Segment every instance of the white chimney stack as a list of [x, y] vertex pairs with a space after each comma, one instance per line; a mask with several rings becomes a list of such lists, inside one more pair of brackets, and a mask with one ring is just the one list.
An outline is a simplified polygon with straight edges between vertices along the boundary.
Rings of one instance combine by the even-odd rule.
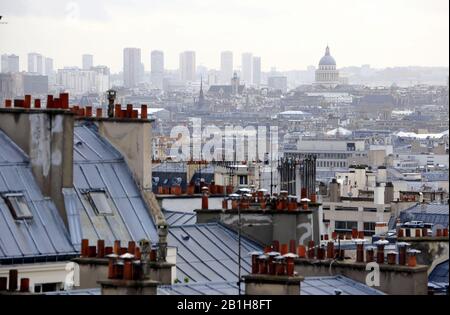
[[383, 205], [385, 202], [385, 184], [383, 183], [378, 183], [377, 183], [375, 188], [374, 186], [374, 204], [377, 205]]

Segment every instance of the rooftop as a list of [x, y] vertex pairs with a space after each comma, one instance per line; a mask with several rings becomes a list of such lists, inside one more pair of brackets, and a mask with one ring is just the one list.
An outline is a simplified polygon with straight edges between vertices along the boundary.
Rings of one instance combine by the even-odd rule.
[[[60, 257], [65, 257], [76, 254], [76, 249], [72, 246], [69, 235], [54, 203], [48, 198], [44, 197], [39, 188], [31, 171], [29, 160], [23, 151], [19, 148], [0, 130], [0, 249], [0, 261], [9, 261], [9, 263], [33, 261], [51, 256], [56, 260]], [[13, 193], [18, 196], [17, 203], [14, 207], [16, 215], [24, 213], [17, 213], [23, 206], [28, 209], [27, 218], [19, 219], [15, 218], [7, 203], [9, 193]]]
[[[195, 283], [231, 281], [237, 281], [238, 273], [238, 256], [237, 252], [238, 244], [238, 235], [233, 231], [218, 223], [210, 223], [206, 224], [198, 224], [179, 226], [173, 226], [169, 229], [168, 244], [177, 247], [177, 277], [181, 282], [186, 278]], [[241, 251], [242, 263], [242, 275], [247, 274], [251, 272], [251, 258], [247, 253], [257, 250], [263, 250], [260, 246], [242, 237], [242, 247]]]
[[164, 214], [167, 224], [171, 227], [186, 225], [191, 225], [196, 223], [196, 214], [194, 213], [185, 212], [177, 211], [164, 211]]
[[[378, 290], [372, 288], [343, 276], [305, 277], [299, 289], [301, 295], [384, 295], [384, 293]], [[234, 281], [219, 281], [217, 282], [167, 285], [158, 287], [157, 294], [160, 295], [238, 295], [238, 284]], [[89, 289], [66, 291], [50, 292], [46, 295], [100, 295], [100, 288], [95, 289]]]
[[[431, 223], [435, 225], [440, 225], [443, 227], [448, 227], [449, 223], [449, 208], [447, 204], [425, 204], [417, 204], [408, 209], [401, 212], [399, 216], [401, 223], [404, 223], [410, 221], [422, 221], [425, 223]], [[395, 220], [390, 220], [390, 227], [393, 228], [395, 224]]]
[[[108, 244], [112, 244], [116, 240], [125, 241], [147, 239], [154, 240], [158, 239], [155, 225], [137, 186], [122, 156], [115, 148], [99, 135], [93, 124], [79, 124], [74, 127], [74, 189], [66, 189], [65, 194], [66, 204], [69, 205], [69, 225], [73, 243], [79, 245], [82, 238], [86, 238], [93, 242], [102, 238]], [[108, 213], [97, 213], [92, 204], [92, 194], [96, 192], [104, 196], [105, 205]]]

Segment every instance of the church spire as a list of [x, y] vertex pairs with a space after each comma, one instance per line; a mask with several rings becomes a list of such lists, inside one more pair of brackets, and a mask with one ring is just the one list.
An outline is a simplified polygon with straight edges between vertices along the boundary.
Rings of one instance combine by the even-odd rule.
[[204, 95], [203, 91], [202, 76], [201, 77], [201, 82], [199, 96], [199, 100], [198, 102], [201, 107], [204, 103]]
[[328, 56], [330, 55], [330, 49], [328, 45], [327, 44], [325, 55]]

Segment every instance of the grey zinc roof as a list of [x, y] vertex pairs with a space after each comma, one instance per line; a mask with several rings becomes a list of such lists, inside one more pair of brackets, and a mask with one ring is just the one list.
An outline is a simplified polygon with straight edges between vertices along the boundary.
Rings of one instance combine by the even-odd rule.
[[4, 199], [0, 196], [0, 260], [18, 261], [22, 259], [34, 259], [52, 256], [74, 255], [76, 251], [70, 241], [69, 234], [55, 206], [51, 200], [43, 196], [32, 174], [28, 158], [0, 129], [0, 194], [10, 192], [19, 192], [23, 193], [33, 218], [24, 220], [15, 220]]
[[196, 214], [194, 213], [185, 212], [173, 211], [164, 211], [164, 215], [166, 219], [167, 224], [172, 227], [172, 226], [191, 225], [196, 223]]
[[300, 284], [300, 295], [336, 295], [338, 292], [341, 295], [384, 295], [384, 293], [378, 290], [372, 288], [362, 283], [353, 280], [343, 276], [337, 275], [339, 276], [319, 277], [306, 277], [304, 281]]
[[422, 173], [422, 177], [427, 181], [429, 182], [436, 181], [448, 181], [449, 179], [449, 175], [447, 171], [437, 171], [435, 172], [426, 172]]
[[[217, 223], [209, 223], [207, 224], [199, 224], [171, 227], [169, 227], [168, 245], [177, 247], [177, 277], [181, 282], [187, 277], [190, 282], [198, 283], [209, 282], [237, 281], [238, 271], [238, 235], [233, 231]], [[251, 258], [248, 253], [255, 250], [262, 250], [262, 248], [244, 237], [242, 237], [241, 258], [242, 258], [241, 273], [243, 275], [251, 272]]]
[[[343, 276], [338, 275], [336, 276], [306, 277], [301, 283], [299, 290], [299, 295], [334, 295], [338, 292], [342, 295], [384, 295], [384, 293], [368, 286]], [[238, 295], [238, 286], [236, 281], [229, 281], [227, 282], [218, 282], [177, 284], [158, 287], [158, 295]]]
[[182, 284], [167, 285], [163, 286], [159, 286], [157, 292], [158, 295], [238, 295], [238, 286], [236, 281], [233, 282], [212, 282], [204, 283]]
[[430, 282], [443, 284], [447, 284], [448, 286], [449, 280], [449, 260], [447, 260], [443, 262], [435, 266], [435, 267], [430, 274], [428, 278]]
[[[381, 291], [374, 289], [366, 285], [355, 281], [343, 276], [336, 276], [312, 277], [306, 277], [301, 283], [299, 290], [300, 295], [336, 295], [336, 292], [340, 292], [343, 295], [385, 295]], [[192, 283], [184, 283], [158, 286], [157, 293], [159, 295], [238, 295], [238, 286], [236, 281], [222, 281], [220, 282]], [[89, 289], [53, 292], [45, 293], [48, 295], [101, 295], [100, 288]], [[242, 292], [246, 291], [244, 290], [245, 284], [242, 284]]]
[[158, 164], [153, 165], [152, 170], [154, 172], [179, 173], [186, 173], [187, 169], [187, 167], [186, 163], [176, 162], [163, 162]]
[[69, 296], [84, 295], [101, 295], [101, 289], [99, 288], [88, 288], [86, 289], [78, 289], [63, 291], [57, 291], [47, 292], [43, 293], [46, 295], [65, 295]]
[[422, 205], [419, 204], [407, 210], [407, 211], [411, 213], [423, 213], [438, 215], [449, 215], [449, 209], [448, 205], [444, 204], [425, 204], [425, 209], [422, 208]]
[[449, 224], [449, 209], [448, 205], [444, 204], [418, 204], [410, 208], [401, 212], [399, 217], [401, 222], [404, 223], [410, 221], [422, 221], [426, 223], [431, 223], [436, 225], [440, 225], [443, 227], [447, 227]]
[[[157, 231], [151, 215], [142, 198], [139, 189], [134, 181], [126, 163], [120, 153], [102, 137], [98, 133], [94, 126], [82, 124], [74, 127], [74, 191], [65, 190], [66, 204], [70, 203], [69, 211], [69, 224], [73, 242], [79, 246], [81, 238], [86, 238], [93, 242], [99, 239], [104, 239], [107, 245], [112, 245], [115, 239], [125, 242], [132, 240], [137, 241], [145, 238], [155, 241], [157, 237]], [[102, 216], [95, 213], [87, 199], [86, 192], [96, 189], [103, 189], [111, 200], [113, 215]]]

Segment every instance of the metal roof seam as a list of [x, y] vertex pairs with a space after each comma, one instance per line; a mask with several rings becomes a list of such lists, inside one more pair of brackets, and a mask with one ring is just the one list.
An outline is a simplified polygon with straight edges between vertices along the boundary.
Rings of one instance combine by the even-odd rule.
[[[191, 265], [190, 266], [205, 278], [209, 281], [211, 281], [212, 280], [208, 277], [197, 268]], [[187, 246], [184, 246], [190, 253], [200, 261], [203, 261], [200, 258], [187, 248]], [[182, 242], [175, 234], [171, 233], [172, 236], [177, 239], [177, 241], [181, 244], [183, 244], [183, 240]], [[209, 268], [214, 271], [212, 268], [208, 266], [208, 268]], [[189, 265], [189, 262], [185, 262], [188, 263]], [[169, 232], [170, 234], [170, 229]]]
[[[77, 189], [75, 187], [75, 191], [77, 195], [77, 197], [80, 201], [81, 206], [82, 206], [86, 213], [88, 212], [85, 205], [84, 206], [84, 201], [82, 196], [80, 196], [81, 192]], [[97, 236], [98, 239], [102, 238], [97, 230], [95, 225], [91, 217], [92, 216], [87, 215], [88, 219], [91, 224], [93, 228], [93, 230]], [[83, 239], [83, 233], [81, 230], [81, 236]], [[80, 223], [81, 225], [81, 222]], [[81, 243], [81, 240], [80, 241]]]
[[[33, 206], [33, 207], [36, 211], [37, 216], [40, 222], [46, 233], [47, 238], [56, 253], [58, 252], [58, 251], [51, 237], [49, 237], [50, 233], [47, 227], [46, 223], [42, 218], [40, 211], [37, 211], [37, 207], [36, 203], [32, 200], [28, 190], [27, 189], [25, 193], [30, 200]], [[38, 251], [40, 252], [39, 247], [33, 236], [33, 234], [29, 231], [31, 237]], [[29, 229], [28, 224], [29, 223], [25, 220], [24, 222], [27, 227], [27, 229]], [[20, 177], [20, 181], [21, 180], [23, 185], [25, 186], [25, 184], [22, 179], [22, 177]], [[48, 210], [52, 211], [54, 210], [50, 209]], [[60, 224], [63, 222], [59, 222]]]
[[[261, 245], [254, 241], [249, 238], [248, 236], [244, 235], [243, 237], [244, 241], [244, 245], [251, 248], [251, 249], [258, 248], [262, 248], [262, 245]], [[232, 230], [221, 222], [217, 222], [217, 225], [223, 228], [226, 233], [231, 236], [236, 240], [238, 239], [237, 234], [237, 233]]]
[[[232, 251], [236, 255], [229, 255], [227, 251], [224, 251], [225, 255], [227, 256], [233, 261], [237, 263], [238, 263], [238, 260], [236, 256], [239, 254], [234, 252], [234, 249], [230, 248], [224, 241], [219, 238], [218, 238], [216, 234], [210, 230], [208, 226], [206, 226], [206, 229], [220, 242], [227, 248]], [[201, 230], [199, 230], [200, 232], [201, 233], [207, 237]], [[234, 256], [236, 257], [231, 257]]]
[[[99, 158], [103, 159], [102, 155], [99, 153], [93, 148], [85, 141], [82, 141], [85, 145], [95, 153]], [[92, 130], [86, 126], [83, 126], [81, 127], [89, 133], [91, 133], [91, 136], [95, 136]], [[103, 137], [94, 137], [98, 140], [102, 141], [105, 138]]]
[[[136, 209], [132, 202], [131, 203], [131, 198], [126, 190], [121, 178], [117, 173], [116, 168], [115, 170], [113, 166], [113, 172], [126, 195], [131, 205], [131, 207], [136, 216], [137, 217], [142, 229], [146, 235], [150, 236], [150, 231], [148, 231], [142, 221], [142, 219], [136, 210]], [[144, 202], [144, 206], [146, 209], [148, 214], [151, 216], [151, 214], [149, 210], [148, 212], [147, 206]], [[140, 192], [140, 189], [137, 190]], [[131, 230], [129, 233], [130, 233], [131, 236]], [[135, 239], [134, 236], [133, 239]]]
[[[217, 261], [208, 250], [205, 249], [198, 241], [193, 238], [189, 238], [192, 240], [209, 255], [212, 259], [208, 260], [204, 259], [202, 259], [193, 251], [189, 249], [189, 250], [194, 257], [196, 257], [198, 262], [213, 261]], [[217, 272], [212, 267], [208, 266], [208, 268], [214, 272]], [[226, 280], [223, 276], [219, 274], [220, 277], [224, 280]], [[182, 228], [184, 227], [180, 227], [187, 235], [188, 233]], [[188, 248], [187, 246], [184, 247]]]
[[[2, 212], [4, 211], [1, 211], [0, 211], [3, 217], [5, 222], [8, 227], [8, 229], [10, 232], [15, 243], [16, 243], [17, 247], [22, 255], [23, 257], [24, 253], [18, 241], [14, 236], [14, 234], [13, 230], [10, 225], [7, 218], [4, 216], [7, 215]], [[1, 210], [1, 206], [0, 208], [0, 210]], [[6, 204], [5, 205], [7, 208]], [[1, 205], [1, 202], [0, 204]]]
[[[133, 240], [135, 239], [134, 235], [132, 233], [130, 228], [125, 221], [123, 216], [121, 212], [119, 211], [116, 211], [120, 218], [121, 218], [122, 222], [127, 230], [128, 233]], [[105, 187], [107, 187], [109, 193], [110, 190], [101, 171], [98, 169], [98, 165], [95, 165], [95, 167]], [[116, 209], [117, 210], [119, 209], [117, 204], [113, 197], [110, 198], [114, 205]], [[110, 227], [113, 234], [114, 234], [114, 229], [111, 228], [111, 225], [107, 216], [105, 219]]]
[[[219, 259], [218, 259], [211, 254], [209, 250], [208, 250], [198, 242], [199, 241], [194, 240], [200, 247], [212, 257], [214, 261], [217, 261], [228, 270], [233, 274], [234, 274], [237, 276], [235, 273], [235, 271], [231, 270], [226, 264], [222, 263], [223, 262]], [[198, 224], [197, 226], [195, 226], [195, 227], [198, 232], [202, 234], [206, 237], [207, 237], [199, 228]], [[214, 241], [213, 244], [215, 245]], [[228, 257], [230, 256], [228, 255], [227, 255]], [[225, 281], [225, 278], [224, 279]]]

